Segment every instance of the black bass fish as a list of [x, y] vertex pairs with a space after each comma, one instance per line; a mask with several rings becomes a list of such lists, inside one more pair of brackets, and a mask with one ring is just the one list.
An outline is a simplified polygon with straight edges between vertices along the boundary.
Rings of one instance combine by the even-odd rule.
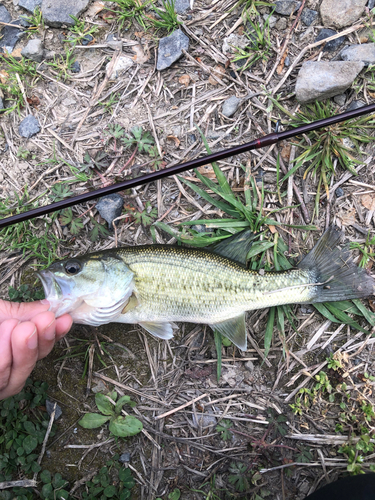
[[358, 267], [352, 261], [348, 247], [339, 245], [342, 234], [337, 227], [331, 226], [322, 236], [311, 252], [293, 269], [281, 272], [252, 271], [246, 268], [246, 257], [254, 236], [248, 229], [221, 242], [209, 250], [201, 250], [168, 245], [150, 245], [111, 249], [53, 263], [49, 268], [38, 273], [44, 287], [45, 295], [51, 305], [50, 310], [58, 316], [68, 312], [76, 323], [97, 326], [112, 322], [139, 324], [150, 333], [162, 339], [170, 339], [173, 335], [174, 322], [206, 323], [220, 332], [242, 350], [246, 350], [247, 344], [245, 321], [245, 311], [286, 304], [323, 302], [366, 297], [375, 292], [375, 280], [365, 270]]

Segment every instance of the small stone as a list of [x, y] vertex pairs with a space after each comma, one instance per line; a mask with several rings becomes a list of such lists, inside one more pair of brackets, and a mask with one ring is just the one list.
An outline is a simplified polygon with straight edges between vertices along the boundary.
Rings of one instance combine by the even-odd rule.
[[17, 27], [21, 24], [19, 20], [10, 22], [14, 27], [8, 25], [3, 27], [1, 31], [1, 38], [0, 43], [2, 52], [5, 51], [5, 53], [11, 54], [15, 46], [20, 39], [26, 34], [25, 31], [21, 30]]
[[199, 413], [195, 414], [195, 412], [192, 416], [193, 424], [196, 427], [200, 427], [204, 428], [213, 426], [217, 424], [217, 420], [215, 416], [213, 415], [207, 414], [203, 414], [203, 415]]
[[18, 6], [21, 7], [31, 13], [35, 13], [34, 12], [37, 7], [41, 8], [42, 0], [19, 0], [18, 2]]
[[75, 22], [71, 16], [78, 17], [87, 7], [89, 0], [62, 0], [58, 1], [50, 0], [44, 0], [42, 4], [41, 8], [45, 24], [49, 26], [59, 28], [63, 25], [74, 26]]
[[318, 12], [314, 10], [306, 8], [305, 8], [302, 13], [301, 15], [301, 19], [303, 23], [307, 26], [309, 26], [314, 22], [318, 15]]
[[8, 11], [4, 5], [0, 4], [0, 22], [5, 23], [10, 23], [11, 19], [12, 21], [12, 17], [11, 15]]
[[[126, 56], [120, 56], [117, 60], [113, 67], [112, 72], [110, 76], [110, 78], [115, 79], [119, 78], [119, 76], [129, 69], [134, 63], [134, 62], [130, 57]], [[109, 62], [106, 67], [107, 72], [109, 67], [111, 63]]]
[[284, 61], [284, 65], [285, 67], [289, 67], [291, 63], [289, 56], [287, 56]]
[[351, 104], [347, 107], [347, 111], [351, 111], [362, 107], [365, 106], [365, 102], [364, 102], [361, 100], [355, 100], [350, 103]]
[[129, 452], [125, 452], [123, 453], [122, 453], [118, 460], [119, 460], [120, 463], [129, 463], [131, 458], [131, 456]]
[[[328, 51], [328, 52], [332, 52], [338, 49], [344, 42], [346, 37], [344, 36], [343, 36], [336, 39], [330, 41], [326, 43], [323, 49], [323, 52]], [[337, 34], [334, 30], [325, 28], [320, 31], [315, 39], [315, 42], [323, 40]]]
[[0, 110], [3, 109], [5, 109], [4, 103], [2, 98], [0, 96]]
[[374, 8], [375, 4], [375, 0], [369, 0], [367, 6], [369, 10], [372, 10]]
[[248, 372], [253, 372], [255, 367], [254, 363], [250, 360], [246, 362], [244, 366], [246, 370], [250, 371]]
[[195, 134], [191, 134], [188, 136], [188, 140], [190, 144], [191, 144], [195, 143], [197, 139], [196, 140], [196, 136]]
[[275, 26], [277, 30], [282, 31], [284, 31], [287, 27], [287, 19], [285, 18], [279, 18]]
[[117, 38], [116, 37], [114, 34], [109, 34], [106, 39], [106, 43], [111, 49], [116, 50], [121, 50], [122, 48], [122, 40]]
[[265, 14], [264, 13], [263, 18], [266, 23], [268, 21], [269, 28], [274, 28], [278, 19], [276, 16], [270, 15], [269, 14]]
[[90, 42], [94, 40], [93, 36], [92, 36], [88, 34], [87, 34], [82, 38], [81, 43], [84, 47], [85, 46], [89, 44]]
[[361, 44], [355, 44], [347, 47], [342, 50], [341, 55], [341, 59], [345, 61], [361, 61], [367, 66], [370, 64], [375, 64], [375, 43], [365, 43]]
[[18, 127], [19, 133], [22, 137], [29, 138], [33, 136], [38, 133], [41, 129], [39, 122], [33, 115], [27, 115], [21, 122]]
[[61, 407], [55, 403], [50, 401], [47, 398], [46, 403], [46, 410], [49, 416], [51, 416], [53, 412], [55, 405], [56, 404], [56, 410], [55, 412], [54, 421], [58, 420], [61, 416], [62, 415], [62, 411]]
[[333, 98], [334, 102], [340, 106], [340, 107], [344, 106], [344, 105], [346, 101], [346, 95], [344, 94], [340, 94], [338, 95], [337, 95]]
[[234, 54], [236, 52], [237, 48], [244, 49], [249, 46], [251, 42], [248, 37], [247, 37], [243, 35], [238, 35], [233, 33], [227, 37], [226, 36], [223, 40], [222, 51], [224, 54], [230, 53]]
[[277, 0], [275, 4], [275, 12], [282, 15], [288, 16], [295, 12], [299, 9], [301, 3], [300, 1], [292, 0]]
[[103, 218], [107, 221], [109, 229], [114, 229], [112, 224], [113, 220], [120, 216], [122, 213], [124, 202], [124, 200], [119, 194], [115, 193], [101, 198], [96, 205], [96, 208], [101, 216]]
[[337, 28], [341, 28], [352, 24], [360, 18], [365, 8], [367, 0], [339, 0], [323, 0], [320, 7], [320, 12], [324, 26], [333, 26]]
[[176, 29], [172, 34], [167, 37], [162, 38], [159, 42], [157, 62], [157, 70], [160, 71], [169, 67], [183, 55], [182, 49], [187, 51], [189, 47], [189, 39], [180, 29]]
[[27, 20], [28, 15], [21, 15], [18, 20], [21, 26], [27, 28], [31, 26], [31, 25]]
[[32, 60], [38, 62], [38, 63], [42, 61], [43, 57], [43, 44], [41, 39], [33, 39], [28, 42], [26, 46], [22, 49], [21, 53], [24, 57]]
[[231, 117], [236, 111], [241, 102], [241, 99], [240, 99], [235, 96], [231, 96], [231, 97], [225, 100], [223, 104], [222, 110], [222, 114], [227, 117]]
[[70, 72], [76, 74], [74, 73], [79, 73], [81, 71], [81, 67], [79, 62], [77, 60], [73, 62], [70, 68]]
[[93, 387], [91, 389], [93, 393], [107, 392], [108, 390], [108, 389], [103, 380], [99, 380], [97, 384]]
[[305, 103], [312, 102], [316, 100], [320, 101], [342, 93], [349, 88], [357, 76], [364, 66], [363, 62], [357, 61], [336, 61], [332, 62], [326, 61], [307, 61], [302, 66], [297, 77], [296, 88], [296, 97], [299, 102]]
[[179, 14], [183, 14], [184, 13], [188, 10], [190, 9], [190, 0], [176, 0], [175, 3], [175, 12]]
[[340, 187], [339, 187], [335, 190], [335, 194], [337, 198], [342, 197], [344, 194], [344, 192], [342, 188]]

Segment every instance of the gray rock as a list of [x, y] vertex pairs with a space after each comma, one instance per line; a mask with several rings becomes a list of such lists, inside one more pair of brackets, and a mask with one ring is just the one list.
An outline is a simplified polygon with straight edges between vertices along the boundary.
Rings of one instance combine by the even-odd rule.
[[370, 10], [374, 8], [375, 4], [375, 0], [369, 0], [367, 6], [369, 9]]
[[292, 0], [277, 0], [275, 4], [275, 12], [279, 14], [288, 16], [295, 12], [299, 9], [301, 3], [300, 1]]
[[90, 42], [94, 40], [93, 36], [92, 36], [88, 34], [87, 34], [82, 38], [81, 43], [81, 44], [85, 46], [89, 44]]
[[50, 401], [51, 400], [46, 399], [46, 410], [49, 416], [51, 416], [53, 412], [55, 405], [56, 404], [56, 408], [55, 412], [54, 421], [58, 420], [61, 416], [62, 414], [62, 410], [60, 406], [58, 404]]
[[175, 3], [175, 12], [179, 14], [183, 14], [185, 12], [190, 9], [190, 0], [176, 0]]
[[343, 106], [345, 104], [346, 100], [346, 95], [344, 94], [341, 94], [337, 95], [333, 98], [334, 102], [340, 106]]
[[199, 413], [195, 414], [195, 412], [192, 416], [193, 424], [196, 427], [202, 427], [204, 428], [212, 426], [217, 424], [217, 420], [215, 416], [211, 414], [207, 413], [203, 415]]
[[4, 5], [0, 4], [0, 22], [6, 23], [10, 23], [11, 19], [12, 21], [12, 17], [11, 15], [8, 11]]
[[76, 74], [74, 73], [79, 73], [81, 70], [80, 64], [76, 59], [71, 66], [70, 71], [70, 72]]
[[291, 63], [289, 56], [287, 56], [284, 61], [284, 65], [285, 67], [289, 67]]
[[0, 110], [5, 109], [4, 103], [2, 98], [0, 96]]
[[288, 23], [286, 18], [279, 18], [275, 26], [279, 31], [284, 31], [287, 27]]
[[253, 372], [255, 368], [255, 367], [254, 363], [250, 360], [248, 360], [245, 364], [244, 366], [246, 370], [250, 371], [248, 372]]
[[235, 96], [231, 96], [231, 97], [225, 100], [223, 104], [222, 110], [222, 114], [227, 117], [231, 117], [236, 111], [241, 102], [241, 100]]
[[362, 107], [365, 106], [365, 102], [364, 102], [361, 100], [355, 100], [350, 103], [351, 104], [347, 107], [347, 111], [351, 111]]
[[41, 39], [33, 39], [28, 42], [26, 46], [22, 49], [21, 53], [24, 57], [32, 60], [37, 62], [41, 62], [43, 58], [43, 44]]
[[[323, 49], [323, 51], [333, 52], [339, 48], [345, 40], [345, 36], [343, 36], [336, 39], [330, 41], [326, 43]], [[315, 39], [315, 42], [320, 41], [335, 35], [337, 34], [334, 30], [325, 28], [320, 31]]]
[[336, 198], [337, 196], [338, 198], [343, 196], [344, 194], [344, 192], [342, 188], [340, 187], [338, 187], [335, 191]]
[[360, 18], [365, 8], [367, 0], [338, 0], [323, 0], [320, 7], [320, 12], [324, 26], [333, 26], [337, 28], [341, 28], [352, 24]]
[[20, 7], [21, 7], [31, 13], [35, 13], [34, 12], [37, 7], [41, 7], [42, 3], [42, 0], [19, 0], [18, 5]]
[[366, 43], [362, 44], [358, 44], [352, 45], [343, 49], [341, 53], [341, 59], [345, 61], [362, 61], [366, 66], [370, 64], [375, 64], [375, 43]]
[[38, 133], [41, 129], [39, 122], [33, 115], [28, 115], [23, 119], [19, 125], [19, 134], [23, 137], [29, 138], [33, 136]]
[[118, 460], [119, 460], [120, 463], [129, 463], [130, 461], [131, 456], [129, 452], [125, 452], [123, 453], [122, 453]]
[[31, 26], [31, 22], [30, 24], [27, 20], [28, 15], [21, 15], [19, 18], [20, 25], [23, 27], [27, 28]]
[[18, 20], [10, 22], [15, 27], [9, 26], [4, 26], [1, 31], [1, 39], [0, 44], [3, 52], [4, 48], [6, 52], [10, 54], [13, 50], [18, 41], [26, 34], [25, 31], [19, 29], [17, 26], [20, 26], [20, 21]]
[[236, 51], [236, 47], [241, 48], [239, 49], [244, 49], [249, 46], [251, 42], [248, 37], [247, 37], [243, 35], [238, 35], [233, 33], [227, 37], [223, 38], [222, 52], [225, 54], [229, 53], [233, 53], [233, 55]]
[[307, 61], [302, 66], [297, 78], [296, 87], [296, 97], [299, 102], [305, 103], [312, 102], [316, 100], [323, 100], [336, 95], [341, 94], [348, 88], [349, 88], [361, 70], [363, 69], [364, 65], [361, 61], [336, 61], [332, 62], [324, 61]]
[[102, 218], [103, 218], [108, 222], [109, 229], [114, 229], [112, 224], [113, 220], [120, 216], [123, 210], [124, 200], [119, 194], [115, 193], [101, 198], [96, 205], [96, 208], [99, 212]]
[[111, 49], [115, 50], [119, 49], [120, 51], [122, 48], [122, 40], [117, 38], [114, 34], [109, 34], [106, 39], [106, 43]]
[[[120, 56], [113, 67], [112, 72], [110, 76], [110, 78], [117, 78], [131, 67], [134, 63], [134, 61], [128, 56], [123, 55], [125, 56]], [[109, 62], [106, 67], [107, 72], [111, 63]]]
[[41, 9], [45, 23], [49, 26], [58, 28], [63, 26], [62, 25], [72, 26], [76, 23], [70, 16], [74, 16], [78, 18], [80, 15], [86, 8], [90, 0], [62, 0], [58, 1], [52, 0], [43, 0]]
[[189, 39], [180, 29], [176, 29], [170, 36], [162, 38], [159, 42], [157, 64], [157, 70], [160, 71], [169, 67], [183, 55], [182, 49], [187, 51], [189, 47]]
[[301, 15], [301, 19], [303, 23], [307, 26], [309, 26], [314, 22], [318, 15], [318, 12], [314, 10], [306, 8], [305, 8], [302, 13]]
[[266, 23], [268, 19], [268, 23], [270, 29], [274, 28], [278, 19], [277, 17], [272, 15], [266, 14], [265, 15], [264, 13], [263, 18]]

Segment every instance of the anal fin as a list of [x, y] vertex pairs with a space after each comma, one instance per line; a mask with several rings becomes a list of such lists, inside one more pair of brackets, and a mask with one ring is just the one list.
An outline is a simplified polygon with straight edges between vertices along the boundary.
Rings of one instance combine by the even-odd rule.
[[242, 315], [214, 324], [210, 324], [210, 327], [214, 330], [216, 330], [233, 342], [241, 351], [246, 351], [247, 347], [247, 340], [245, 320], [245, 314], [240, 314]]
[[154, 336], [165, 340], [173, 338], [173, 327], [176, 326], [172, 323], [164, 323], [148, 321], [149, 322], [140, 322], [139, 324], [146, 330]]

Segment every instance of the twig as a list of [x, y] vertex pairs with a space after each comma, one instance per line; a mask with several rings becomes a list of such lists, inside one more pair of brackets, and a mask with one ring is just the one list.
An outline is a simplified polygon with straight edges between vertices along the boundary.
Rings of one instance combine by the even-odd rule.
[[[42, 461], [45, 452], [48, 439], [51, 431], [55, 416], [56, 412], [57, 404], [55, 401], [54, 405], [52, 413], [51, 413], [49, 422], [48, 426], [43, 442], [41, 451], [37, 460], [37, 464], [40, 465]], [[39, 472], [35, 472], [33, 477], [33, 481], [36, 481]]]
[[187, 407], [202, 399], [208, 395], [209, 394], [205, 393], [189, 401], [182, 405], [163, 414], [155, 417], [155, 420], [159, 420], [177, 412]]

